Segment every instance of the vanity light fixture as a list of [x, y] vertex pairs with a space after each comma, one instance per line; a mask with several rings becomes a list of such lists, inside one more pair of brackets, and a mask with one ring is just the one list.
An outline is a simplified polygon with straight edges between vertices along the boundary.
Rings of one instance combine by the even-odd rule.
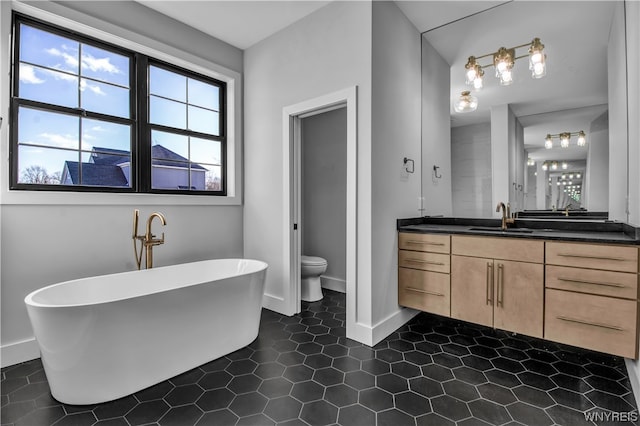
[[[495, 76], [499, 79], [500, 85], [510, 85], [513, 81], [513, 74], [512, 70], [516, 60], [527, 57], [529, 58], [529, 68], [532, 74], [532, 78], [538, 79], [546, 76], [546, 55], [544, 51], [544, 47], [539, 38], [535, 37], [531, 43], [519, 45], [509, 48], [501, 47], [495, 52], [479, 56], [470, 56], [465, 66], [466, 72], [466, 84], [473, 86], [475, 90], [480, 90], [483, 86], [483, 82], [484, 70], [477, 60], [492, 56], [492, 62], [483, 67], [495, 66]], [[516, 50], [524, 47], [528, 47], [528, 55], [516, 56]]]
[[568, 163], [564, 162], [563, 161], [561, 166], [563, 170], [569, 169], [568, 168]]
[[545, 171], [547, 171], [549, 167], [549, 166], [547, 161], [544, 161], [542, 165], [542, 169]]
[[544, 146], [547, 150], [553, 148], [553, 139], [557, 137], [560, 141], [560, 146], [563, 148], [567, 148], [570, 146], [570, 142], [571, 136], [578, 136], [576, 145], [580, 147], [586, 146], [586, 136], [585, 131], [581, 130], [576, 132], [564, 132], [557, 134], [546, 134]]
[[557, 161], [553, 161], [551, 164], [551, 170], [557, 170], [558, 168], [558, 163]]
[[462, 91], [460, 97], [454, 104], [454, 110], [459, 113], [471, 112], [476, 110], [478, 106], [478, 102], [477, 98], [471, 95], [469, 91]]
[[529, 157], [527, 159], [527, 166], [535, 166], [536, 163], [535, 160]]

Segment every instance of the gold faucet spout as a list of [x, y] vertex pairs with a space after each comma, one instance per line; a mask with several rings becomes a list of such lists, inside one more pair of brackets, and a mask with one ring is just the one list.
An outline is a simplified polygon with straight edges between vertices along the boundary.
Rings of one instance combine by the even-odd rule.
[[144, 239], [144, 245], [146, 248], [146, 268], [149, 269], [153, 267], [153, 246], [158, 245], [164, 244], [164, 232], [162, 233], [162, 237], [159, 239], [153, 237], [155, 237], [152, 233], [152, 224], [154, 219], [158, 218], [163, 226], [167, 225], [166, 224], [166, 219], [163, 214], [158, 212], [153, 212], [147, 220], [146, 229], [146, 233]]
[[511, 218], [510, 205], [508, 202], [506, 206], [503, 202], [499, 202], [496, 208], [496, 212], [498, 212], [502, 211], [501, 229], [504, 230], [502, 231], [507, 230], [507, 225], [510, 224], [515, 223], [515, 219]]

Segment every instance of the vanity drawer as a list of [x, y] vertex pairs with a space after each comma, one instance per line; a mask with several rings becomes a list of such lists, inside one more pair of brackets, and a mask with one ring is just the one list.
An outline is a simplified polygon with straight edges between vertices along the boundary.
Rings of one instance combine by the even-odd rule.
[[551, 289], [547, 289], [545, 300], [545, 326], [544, 337], [549, 340], [621, 356], [635, 359], [637, 355], [637, 301], [629, 300]]
[[608, 270], [634, 273], [638, 273], [638, 247], [598, 244], [570, 243], [559, 242], [546, 242], [546, 263], [555, 265]]
[[544, 259], [544, 241], [527, 240], [507, 237], [501, 238], [466, 236], [453, 235], [452, 238], [452, 254], [465, 256], [509, 260], [536, 263], [543, 263]]
[[415, 269], [399, 268], [398, 285], [398, 302], [400, 305], [419, 310], [449, 317], [450, 315], [450, 275], [441, 273], [416, 270]]
[[450, 236], [448, 235], [431, 234], [409, 233], [401, 233], [399, 235], [399, 242], [398, 240], [399, 249], [417, 251], [421, 251], [441, 253], [450, 253]]
[[546, 272], [546, 287], [551, 288], [623, 298], [632, 299], [638, 299], [638, 275], [631, 273], [607, 271], [568, 267], [547, 265], [545, 270]]
[[450, 273], [450, 255], [446, 254], [399, 250], [398, 255], [398, 265], [401, 267], [417, 269], [436, 272], [446, 273]]

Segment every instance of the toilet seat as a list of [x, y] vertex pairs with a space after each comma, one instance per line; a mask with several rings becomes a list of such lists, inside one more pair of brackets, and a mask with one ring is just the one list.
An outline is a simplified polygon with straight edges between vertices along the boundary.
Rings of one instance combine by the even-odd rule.
[[302, 255], [301, 258], [301, 264], [303, 264], [311, 266], [320, 266], [327, 265], [327, 261], [324, 259], [320, 257], [312, 256], [308, 256]]

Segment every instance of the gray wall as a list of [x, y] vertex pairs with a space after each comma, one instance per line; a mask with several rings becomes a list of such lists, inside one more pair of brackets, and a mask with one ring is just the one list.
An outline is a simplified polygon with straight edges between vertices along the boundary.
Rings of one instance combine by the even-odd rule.
[[[131, 236], [133, 208], [141, 209], [141, 233], [147, 216], [154, 211], [161, 211], [166, 215], [168, 224], [163, 230], [166, 235], [166, 243], [154, 250], [155, 265], [159, 266], [220, 257], [243, 257], [242, 205], [225, 206], [205, 205], [203, 199], [186, 199], [173, 196], [130, 195], [122, 194], [104, 198], [99, 194], [77, 194], [90, 201], [65, 201], [65, 195], [60, 195], [55, 202], [37, 192], [22, 194], [21, 202], [8, 204], [6, 175], [2, 182], [4, 195], [0, 206], [1, 230], [1, 329], [3, 357], [6, 349], [18, 347], [21, 341], [30, 341], [33, 335], [23, 302], [24, 297], [35, 289], [64, 280], [131, 270], [135, 269]], [[242, 72], [244, 55], [241, 51], [178, 22], [158, 14], [135, 2], [89, 2], [67, 2], [62, 5], [49, 2], [32, 2], [35, 7], [50, 10], [79, 22], [110, 31], [124, 28], [153, 39], [155, 50], [164, 44], [184, 50], [212, 62], [223, 65], [238, 72]], [[2, 2], [2, 69], [7, 69], [8, 21], [11, 15], [9, 2]], [[6, 124], [2, 129], [2, 146], [8, 146]], [[2, 93], [7, 93], [9, 79], [2, 76]]]
[[328, 266], [324, 275], [345, 285], [346, 277], [346, 173], [347, 116], [345, 107], [302, 119], [302, 164], [301, 168], [302, 180], [301, 196], [302, 200], [302, 255], [319, 256], [327, 260]]
[[[441, 215], [450, 216], [452, 212], [452, 180], [453, 174], [451, 160], [450, 99], [450, 66], [424, 38], [422, 44], [422, 170], [422, 194], [425, 199], [425, 215]], [[437, 174], [442, 178], [437, 178], [432, 166], [439, 166]]]
[[453, 198], [453, 215], [459, 217], [470, 217], [487, 218], [492, 216], [492, 183], [491, 154], [491, 127], [490, 122], [472, 125], [455, 127], [451, 129], [452, 192]]
[[[583, 206], [587, 209], [593, 211], [608, 211], [609, 207], [609, 181], [610, 173], [609, 169], [610, 165], [609, 158], [610, 153], [608, 113], [606, 112], [591, 123], [589, 131], [589, 138], [588, 153], [586, 163], [585, 182], [583, 190], [585, 192], [584, 197], [581, 201]], [[615, 189], [611, 187], [611, 190], [620, 190], [620, 188]], [[623, 190], [626, 191], [626, 184]]]

